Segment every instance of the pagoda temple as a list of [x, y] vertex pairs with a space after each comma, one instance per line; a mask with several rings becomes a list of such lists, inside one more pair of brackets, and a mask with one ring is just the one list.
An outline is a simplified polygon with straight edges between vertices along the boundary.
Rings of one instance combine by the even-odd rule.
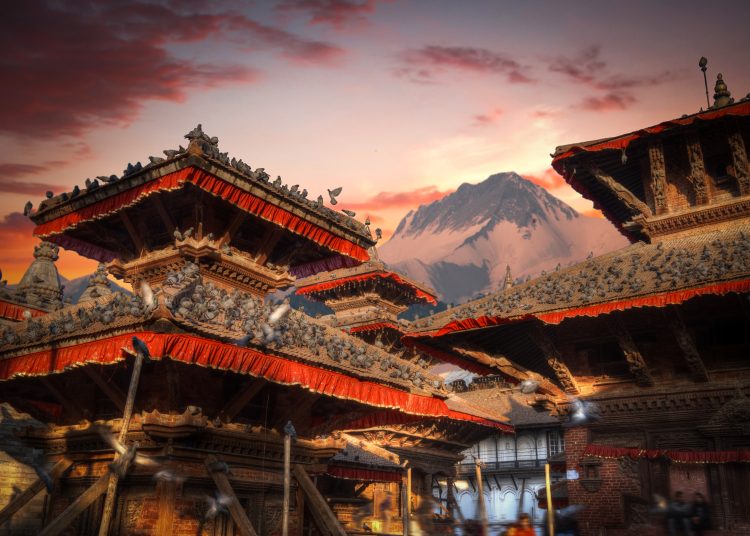
[[[320, 272], [352, 268], [368, 261], [374, 241], [364, 225], [300, 191], [220, 151], [217, 138], [206, 135], [199, 126], [186, 135], [187, 147], [164, 150], [164, 157], [150, 157], [147, 165], [129, 163], [122, 176], [101, 176], [44, 201], [30, 214], [41, 242], [35, 251], [36, 260], [13, 296], [2, 297], [4, 322], [0, 328], [0, 401], [15, 408], [3, 413], [1, 444], [25, 470], [5, 474], [4, 486], [15, 491], [1, 504], [0, 521], [18, 534], [222, 534], [344, 534], [365, 524], [396, 535], [407, 532], [403, 520], [415, 500], [430, 495], [436, 479], [453, 477], [454, 465], [467, 445], [495, 432], [512, 433], [506, 418], [461, 402], [424, 365], [350, 335], [269, 298], [269, 294]], [[54, 264], [58, 246], [102, 262], [79, 303], [64, 306]], [[135, 294], [110, 291], [106, 282], [107, 273], [131, 285]]]
[[296, 281], [297, 293], [323, 303], [335, 312], [330, 323], [362, 338], [372, 344], [391, 347], [400, 345], [400, 340], [404, 333], [404, 327], [397, 317], [413, 304], [428, 304], [437, 305], [436, 296], [433, 290], [402, 275], [386, 269], [385, 264], [377, 260], [371, 260], [358, 266], [321, 273]]
[[573, 476], [565, 485], [564, 500], [586, 507], [577, 517], [582, 535], [661, 534], [664, 520], [653, 500], [655, 495], [671, 499], [678, 490], [691, 502], [694, 492], [703, 494], [710, 505], [714, 534], [748, 534], [750, 523], [750, 338], [750, 170], [747, 147], [750, 142], [750, 98], [733, 101], [720, 74], [716, 84], [713, 107], [620, 136], [558, 147], [551, 163], [572, 187], [594, 203], [632, 242], [628, 247], [563, 268], [416, 322], [404, 342], [471, 367], [480, 374], [501, 374], [518, 379], [533, 373], [540, 381], [540, 392], [528, 404], [548, 407], [564, 424], [564, 463]]

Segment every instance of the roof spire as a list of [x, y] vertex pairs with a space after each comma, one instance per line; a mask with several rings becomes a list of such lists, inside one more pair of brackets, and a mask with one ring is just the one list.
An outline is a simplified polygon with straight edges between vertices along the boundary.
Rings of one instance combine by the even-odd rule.
[[713, 108], [719, 108], [733, 103], [734, 99], [732, 98], [727, 86], [723, 79], [723, 76], [720, 72], [717, 76], [717, 78], [714, 90], [714, 103]]
[[60, 282], [58, 271], [54, 263], [58, 258], [59, 247], [49, 242], [44, 241], [35, 246], [34, 253], [35, 259], [26, 271], [18, 285], [16, 292], [16, 298], [20, 301], [33, 306], [51, 309], [57, 309], [63, 307], [63, 288]]
[[513, 286], [513, 279], [511, 274], [511, 270], [509, 265], [506, 265], [506, 272], [504, 280], [503, 289], [503, 290], [507, 290]]
[[95, 299], [99, 297], [112, 294], [112, 291], [109, 285], [107, 269], [105, 263], [99, 263], [95, 272], [89, 277], [88, 286], [78, 300], [79, 303]]

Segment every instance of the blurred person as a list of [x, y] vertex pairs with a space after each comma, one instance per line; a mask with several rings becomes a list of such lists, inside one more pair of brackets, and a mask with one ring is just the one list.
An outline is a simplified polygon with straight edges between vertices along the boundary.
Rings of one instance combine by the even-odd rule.
[[699, 492], [695, 492], [691, 508], [691, 525], [695, 536], [702, 536], [705, 530], [710, 529], [710, 508], [704, 496]]
[[522, 513], [519, 517], [518, 522], [509, 529], [507, 533], [508, 536], [536, 536], [536, 533], [531, 523], [530, 516], [526, 513]]
[[669, 503], [666, 514], [667, 527], [669, 536], [691, 536], [690, 522], [691, 510], [691, 505], [685, 502], [683, 492], [677, 490], [674, 494], [673, 500]]
[[390, 531], [391, 520], [393, 516], [392, 508], [393, 510], [393, 502], [392, 497], [390, 493], [388, 493], [380, 504], [379, 509], [381, 516], [383, 520], [383, 532], [389, 533]]

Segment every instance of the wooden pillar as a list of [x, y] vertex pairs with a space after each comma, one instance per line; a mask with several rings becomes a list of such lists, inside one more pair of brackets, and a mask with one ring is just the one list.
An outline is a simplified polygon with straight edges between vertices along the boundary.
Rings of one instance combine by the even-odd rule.
[[483, 493], [483, 481], [481, 469], [481, 462], [478, 458], [475, 464], [475, 468], [477, 483], [478, 501], [480, 521], [483, 527], [483, 534], [488, 534], [488, 521], [485, 503]]
[[728, 135], [728, 141], [733, 163], [734, 171], [738, 184], [738, 188], [740, 195], [750, 195], [750, 165], [748, 162], [748, 155], [743, 138], [739, 130], [733, 126]]
[[550, 476], [550, 467], [549, 463], [545, 463], [545, 480], [547, 503], [547, 512], [548, 534], [552, 535], [556, 533], [554, 533], [554, 509], [552, 501], [551, 485]]
[[694, 190], [696, 205], [706, 204], [709, 200], [709, 192], [707, 186], [707, 176], [704, 159], [699, 137], [697, 133], [693, 133], [687, 134], [685, 138], [687, 155], [690, 167], [690, 174], [688, 178], [692, 185]]
[[655, 214], [660, 215], [668, 212], [668, 205], [666, 193], [666, 187], [667, 183], [664, 157], [663, 144], [659, 141], [655, 141], [649, 144], [648, 149], [649, 188], [653, 201]]
[[160, 481], [157, 485], [158, 507], [158, 517], [155, 532], [155, 536], [169, 536], [173, 534], [173, 528], [175, 510], [176, 506], [177, 484], [174, 482]]
[[289, 514], [290, 502], [291, 472], [291, 436], [289, 433], [285, 433], [284, 440], [284, 467], [283, 498], [282, 515], [282, 536], [288, 536]]

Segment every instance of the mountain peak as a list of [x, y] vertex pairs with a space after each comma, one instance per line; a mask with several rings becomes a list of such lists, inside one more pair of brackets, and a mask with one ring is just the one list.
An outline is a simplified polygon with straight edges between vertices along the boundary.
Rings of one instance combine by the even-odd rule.
[[473, 293], [495, 291], [502, 280], [506, 264], [510, 265], [515, 275], [524, 276], [584, 258], [591, 250], [598, 254], [626, 242], [608, 221], [582, 216], [571, 207], [539, 186], [512, 171], [493, 174], [477, 184], [463, 183], [452, 193], [439, 200], [410, 211], [401, 221], [390, 240], [379, 248], [380, 257], [393, 268], [433, 286], [444, 300], [455, 302], [469, 298]]

